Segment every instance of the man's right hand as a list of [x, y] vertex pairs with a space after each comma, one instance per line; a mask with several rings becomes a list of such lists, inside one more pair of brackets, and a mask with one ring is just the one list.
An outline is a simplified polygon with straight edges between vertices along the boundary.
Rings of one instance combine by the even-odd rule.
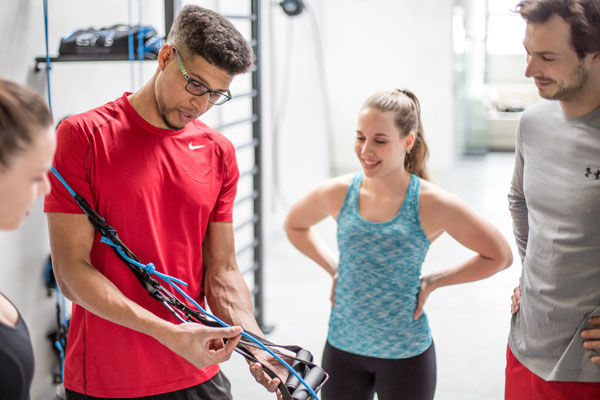
[[515, 287], [513, 291], [513, 295], [511, 297], [512, 302], [511, 307], [511, 313], [514, 313], [513, 314], [518, 312], [520, 307], [521, 294], [521, 290], [520, 285], [516, 287]]
[[588, 319], [588, 323], [592, 326], [582, 331], [581, 335], [584, 340], [583, 347], [588, 350], [592, 350], [591, 361], [596, 364], [600, 364], [600, 356], [597, 355], [597, 351], [600, 350], [600, 316], [595, 316]]
[[[173, 324], [171, 329], [162, 336], [159, 341], [171, 350], [195, 366], [201, 369], [228, 360], [241, 338], [242, 329], [238, 326], [234, 326], [225, 328], [214, 328], [195, 323], [184, 323], [180, 324]], [[228, 339], [226, 344], [223, 339]]]

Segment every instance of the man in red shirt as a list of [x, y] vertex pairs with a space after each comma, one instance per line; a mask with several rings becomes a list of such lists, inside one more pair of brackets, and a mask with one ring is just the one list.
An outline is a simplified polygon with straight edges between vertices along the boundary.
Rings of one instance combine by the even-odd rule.
[[[239, 174], [233, 146], [229, 140], [197, 119], [212, 107], [230, 99], [229, 87], [234, 76], [247, 71], [255, 60], [252, 49], [231, 23], [217, 13], [195, 6], [187, 6], [180, 11], [158, 56], [158, 67], [152, 78], [136, 93], [127, 93], [114, 101], [63, 121], [57, 132], [58, 145], [54, 165], [69, 185], [118, 231], [123, 242], [145, 263], [152, 262], [160, 272], [182, 279], [189, 284], [185, 291], [203, 306], [205, 297], [213, 313], [233, 327], [220, 329], [189, 323], [180, 324], [158, 301], [152, 299], [129, 270], [102, 239], [63, 186], [52, 176], [52, 190], [45, 200], [55, 274], [61, 290], [74, 303], [65, 360], [64, 381], [68, 399], [151, 397], [155, 399], [231, 399], [229, 383], [217, 364], [227, 360], [239, 340], [241, 328], [260, 334], [253, 312], [249, 291], [237, 267], [234, 250], [232, 211]], [[268, 378], [257, 363], [250, 368], [256, 379], [273, 393], [280, 380]], [[223, 338], [230, 338], [223, 346]]]

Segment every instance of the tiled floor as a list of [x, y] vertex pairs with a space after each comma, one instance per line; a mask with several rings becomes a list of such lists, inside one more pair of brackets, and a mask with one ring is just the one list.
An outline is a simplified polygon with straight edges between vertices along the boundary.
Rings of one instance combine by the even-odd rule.
[[[459, 196], [478, 212], [497, 226], [512, 246], [515, 261], [511, 267], [484, 281], [439, 289], [431, 295], [425, 309], [428, 315], [436, 345], [438, 369], [436, 400], [499, 400], [503, 398], [505, 354], [510, 315], [510, 296], [520, 274], [520, 263], [514, 244], [506, 196], [512, 171], [513, 155], [500, 153], [461, 161], [450, 171], [436, 174], [433, 181], [443, 188]], [[329, 301], [330, 279], [321, 269], [294, 249], [280, 229], [269, 238], [266, 253], [266, 321], [275, 328], [268, 338], [276, 343], [301, 345], [312, 352], [319, 362], [326, 335], [330, 305]], [[253, 381], [242, 358], [234, 354], [231, 360], [222, 366], [232, 383], [235, 400], [259, 400], [276, 398]], [[424, 272], [443, 269], [469, 257], [470, 253], [444, 234], [432, 245], [424, 266]], [[326, 240], [334, 246], [335, 226], [333, 221], [325, 221], [318, 228]]]

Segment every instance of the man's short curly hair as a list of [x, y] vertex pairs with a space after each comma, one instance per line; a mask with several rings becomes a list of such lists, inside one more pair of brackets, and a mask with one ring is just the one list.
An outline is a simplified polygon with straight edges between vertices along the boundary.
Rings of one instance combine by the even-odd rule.
[[233, 76], [248, 71], [251, 67], [255, 58], [252, 48], [231, 22], [221, 15], [211, 10], [192, 5], [186, 5], [178, 14], [167, 36], [167, 42], [180, 50], [201, 56], [211, 64], [227, 72]]

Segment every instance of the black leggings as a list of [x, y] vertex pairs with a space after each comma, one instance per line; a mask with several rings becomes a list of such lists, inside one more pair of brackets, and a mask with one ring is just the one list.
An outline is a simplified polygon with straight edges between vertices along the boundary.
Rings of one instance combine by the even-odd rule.
[[432, 400], [434, 395], [436, 382], [436, 372], [435, 349], [433, 344], [423, 353], [415, 357], [404, 359], [387, 359], [368, 357], [348, 353], [335, 348], [326, 342], [322, 363], [322, 367], [329, 373], [330, 377], [321, 390], [322, 394], [322, 400], [372, 400], [376, 392], [379, 400]]

